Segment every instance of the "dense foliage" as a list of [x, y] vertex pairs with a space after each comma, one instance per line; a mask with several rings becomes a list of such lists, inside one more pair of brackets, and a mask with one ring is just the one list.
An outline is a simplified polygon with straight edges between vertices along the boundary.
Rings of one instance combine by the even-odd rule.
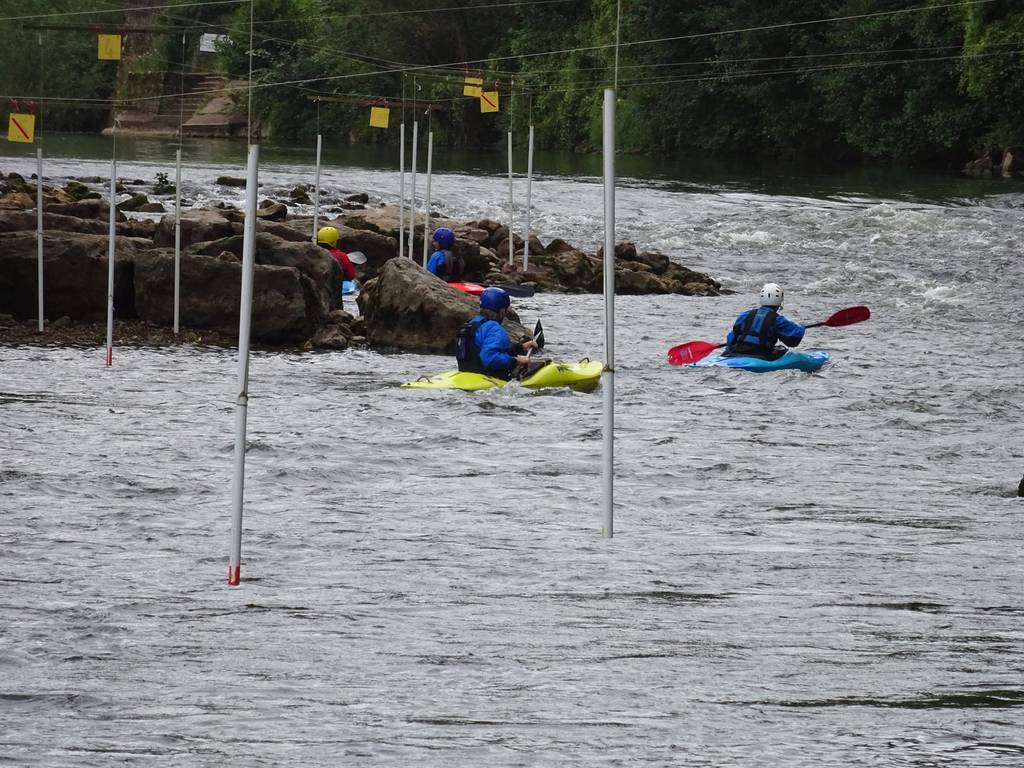
[[[414, 0], [258, 0], [253, 7], [254, 108], [266, 130], [279, 140], [315, 133], [361, 141], [393, 141], [393, 132], [376, 131], [367, 125], [368, 106], [385, 98], [395, 111], [417, 112], [447, 145], [488, 146], [500, 142], [511, 118], [517, 133], [532, 122], [540, 147], [577, 149], [600, 146], [602, 89], [617, 79], [619, 146], [628, 151], [813, 157], [839, 161], [867, 158], [930, 163], [957, 162], [992, 147], [1024, 144], [1024, 125], [1017, 117], [1024, 107], [1024, 8], [1007, 0], [976, 0], [956, 5], [947, 0], [622, 0], [619, 54], [614, 50], [617, 0], [555, 0], [502, 4], [494, 0], [466, 0], [462, 3]], [[249, 77], [250, 3], [180, 10], [178, 18], [216, 14], [231, 32], [221, 52], [221, 64], [232, 77]], [[78, 41], [70, 34], [59, 41], [65, 48], [45, 76], [82, 80], [76, 92], [102, 94], [109, 85], [94, 62], [78, 55]], [[11, 27], [0, 32], [6, 66], [18, 92], [34, 92], [35, 66], [10, 52], [26, 42], [26, 32]], [[464, 75], [482, 76], [486, 88], [500, 91], [501, 113], [481, 115], [477, 100], [461, 96]], [[39, 0], [33, 5], [62, 8], [79, 5], [71, 0]]]

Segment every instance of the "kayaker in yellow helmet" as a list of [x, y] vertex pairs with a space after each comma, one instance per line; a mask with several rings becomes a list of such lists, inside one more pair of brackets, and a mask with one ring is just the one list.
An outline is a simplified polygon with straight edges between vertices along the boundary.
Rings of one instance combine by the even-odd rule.
[[[317, 236], [317, 244], [326, 249], [342, 268], [343, 274], [343, 280], [354, 281], [356, 277], [356, 271], [347, 253], [338, 248], [337, 244], [340, 236], [336, 227], [326, 226], [319, 229]], [[339, 287], [339, 297], [342, 295]]]

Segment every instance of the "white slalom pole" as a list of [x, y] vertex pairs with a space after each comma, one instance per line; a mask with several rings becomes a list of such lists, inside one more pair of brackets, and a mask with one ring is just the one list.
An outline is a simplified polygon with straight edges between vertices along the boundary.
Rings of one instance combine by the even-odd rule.
[[410, 258], [414, 258], [414, 235], [416, 200], [417, 151], [418, 137], [418, 121], [413, 121], [413, 129], [411, 159], [411, 190], [410, 213], [410, 219], [408, 239], [408, 250]]
[[603, 160], [604, 170], [604, 275], [605, 319], [605, 372], [602, 383], [603, 395], [603, 505], [602, 534], [610, 539], [613, 535], [614, 477], [614, 312], [615, 276], [615, 89], [604, 90]]
[[431, 192], [432, 170], [432, 152], [433, 132], [429, 130], [428, 135], [427, 162], [427, 175], [425, 201], [424, 230], [423, 241], [423, 267], [426, 268], [428, 259], [428, 250], [430, 239], [429, 231], [430, 227]]
[[399, 257], [404, 257], [404, 244], [405, 240], [404, 235], [405, 193], [405, 123], [400, 124], [400, 181], [399, 222], [398, 235]]
[[106, 367], [112, 366], [114, 293], [115, 257], [116, 218], [116, 157], [112, 157], [109, 197], [110, 199], [109, 222], [108, 271], [107, 324], [106, 347]]
[[316, 245], [319, 225], [320, 189], [321, 156], [322, 150], [322, 135], [318, 133], [317, 138], [316, 152], [315, 171], [314, 204], [312, 227], [312, 242]]
[[181, 243], [181, 151], [180, 146], [176, 153], [175, 207], [175, 245], [174, 268], [174, 306], [173, 331], [176, 336], [179, 334], [180, 320]]
[[527, 181], [526, 185], [524, 250], [523, 263], [523, 272], [528, 270], [529, 262], [531, 223], [531, 207], [532, 185], [534, 150], [534, 126], [530, 125], [529, 129], [528, 140]]
[[236, 408], [236, 426], [232, 488], [232, 500], [233, 516], [228, 583], [232, 587], [240, 584], [241, 536], [248, 395], [249, 357], [254, 270], [255, 221], [256, 217], [258, 189], [258, 167], [259, 145], [249, 145], [245, 217], [243, 241], [243, 254], [238, 346], [239, 354]]
[[509, 129], [507, 137], [508, 170], [509, 192], [509, 210], [508, 233], [508, 249], [509, 247], [508, 261], [509, 265], [513, 265], [514, 253], [513, 220], [514, 212], [513, 181], [513, 144], [512, 131]]
[[43, 233], [43, 185], [42, 162], [42, 149], [40, 146], [37, 150], [37, 275], [38, 297], [38, 332], [44, 332], [44, 256]]

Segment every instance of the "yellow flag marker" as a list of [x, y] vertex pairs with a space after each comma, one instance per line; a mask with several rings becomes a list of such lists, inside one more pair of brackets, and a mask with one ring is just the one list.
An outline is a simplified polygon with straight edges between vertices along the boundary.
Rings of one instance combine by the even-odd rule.
[[31, 114], [19, 113], [11, 113], [9, 119], [8, 141], [16, 142], [29, 143], [33, 143], [35, 116]]
[[117, 34], [98, 34], [98, 60], [121, 60], [121, 35]]
[[480, 97], [480, 109], [481, 113], [495, 113], [499, 111], [499, 91], [491, 91], [489, 92], [481, 92]]
[[389, 127], [389, 121], [390, 109], [387, 107], [382, 107], [372, 106], [370, 112], [369, 125], [372, 127], [386, 129]]
[[481, 93], [481, 86], [484, 84], [482, 78], [477, 78], [466, 76], [464, 79], [464, 86], [463, 95], [471, 97], [480, 97]]

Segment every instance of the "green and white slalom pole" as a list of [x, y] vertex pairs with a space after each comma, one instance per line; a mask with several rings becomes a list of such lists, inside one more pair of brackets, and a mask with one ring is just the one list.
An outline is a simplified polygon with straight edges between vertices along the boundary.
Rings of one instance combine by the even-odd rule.
[[255, 226], [258, 190], [258, 167], [259, 145], [250, 145], [248, 156], [245, 219], [243, 243], [242, 279], [240, 304], [238, 345], [239, 353], [237, 390], [235, 413], [236, 421], [232, 491], [233, 518], [230, 551], [228, 585], [235, 586], [240, 584], [241, 539], [248, 396], [249, 358], [254, 271]]
[[38, 299], [38, 333], [44, 333], [44, 255], [43, 232], [43, 197], [42, 148], [37, 146], [37, 277]]
[[607, 88], [604, 92], [603, 131], [604, 199], [604, 279], [603, 283], [605, 303], [605, 371], [603, 379], [603, 414], [602, 535], [609, 538], [613, 537], [614, 477], [614, 376], [615, 372], [614, 349], [615, 248], [615, 89]]

